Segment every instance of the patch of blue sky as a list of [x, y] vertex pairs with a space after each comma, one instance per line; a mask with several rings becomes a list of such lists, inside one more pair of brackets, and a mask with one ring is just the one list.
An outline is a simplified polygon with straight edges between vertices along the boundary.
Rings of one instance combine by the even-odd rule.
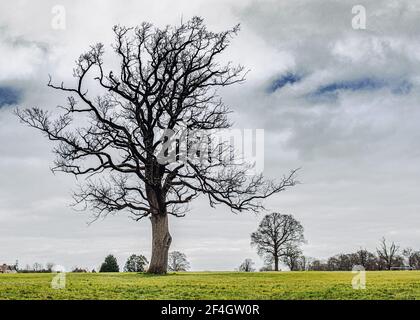
[[11, 87], [0, 87], [0, 108], [4, 107], [5, 106], [17, 104], [20, 100], [21, 95], [19, 90], [16, 89]]
[[275, 80], [271, 82], [271, 83], [268, 89], [268, 92], [272, 93], [286, 86], [287, 85], [292, 85], [302, 80], [302, 76], [295, 73], [289, 72], [287, 72]]
[[366, 77], [352, 80], [340, 81], [330, 83], [319, 87], [314, 91], [308, 95], [309, 98], [322, 99], [337, 99], [340, 92], [344, 92], [369, 91], [374, 91], [379, 90], [384, 88], [388, 88], [394, 94], [402, 95], [403, 94], [409, 94], [412, 88], [412, 83], [407, 80], [392, 81]]

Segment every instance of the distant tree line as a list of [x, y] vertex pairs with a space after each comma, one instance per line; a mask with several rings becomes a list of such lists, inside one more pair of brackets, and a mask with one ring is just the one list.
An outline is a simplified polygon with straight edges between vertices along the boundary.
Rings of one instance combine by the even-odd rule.
[[[296, 251], [292, 251], [281, 257], [281, 262], [292, 271], [351, 271], [355, 265], [361, 266], [368, 271], [374, 271], [398, 269], [407, 269], [420, 270], [420, 251], [416, 251], [410, 248], [395, 251], [394, 254], [389, 255], [389, 245], [385, 248], [381, 245], [375, 253], [365, 249], [361, 249], [352, 253], [339, 253], [325, 260], [317, 259], [303, 255], [300, 250]], [[247, 259], [239, 266], [238, 271], [251, 272], [256, 270], [253, 267], [254, 263], [251, 259]], [[273, 264], [266, 264], [258, 271], [275, 271]]]
[[[190, 270], [190, 265], [185, 254], [178, 251], [169, 252], [168, 266], [168, 270], [175, 272]], [[132, 254], [127, 259], [123, 269], [124, 272], [146, 272], [149, 264], [148, 259], [143, 255]], [[32, 265], [27, 264], [24, 268], [19, 268], [17, 260], [13, 267], [17, 272], [24, 273], [47, 273], [56, 272], [54, 263], [48, 263], [44, 265], [37, 262]], [[104, 261], [99, 268], [99, 272], [120, 272], [120, 268], [117, 259], [114, 255], [110, 254], [105, 257]], [[77, 267], [73, 267], [70, 272], [77, 273], [85, 273], [90, 271], [87, 268]], [[93, 268], [90, 272], [97, 272]]]
[[[285, 264], [292, 271], [351, 271], [355, 265], [363, 266], [365, 270], [420, 269], [420, 250], [415, 250], [411, 248], [402, 249], [393, 242], [387, 242], [385, 238], [382, 238], [375, 252], [371, 252], [366, 249], [361, 249], [352, 253], [339, 253], [325, 260], [317, 259], [305, 256], [301, 249], [301, 245], [305, 243], [303, 226], [292, 215], [288, 215], [277, 213], [272, 213], [265, 216], [259, 225], [257, 230], [251, 234], [251, 246], [256, 247], [258, 254], [265, 260], [265, 266], [260, 269], [260, 271], [279, 271], [279, 263]], [[250, 259], [246, 259], [238, 268], [239, 271], [251, 272], [256, 270], [253, 268], [254, 262]]]
[[316, 259], [304, 258], [307, 262], [306, 264], [299, 264], [295, 270], [333, 271], [346, 271], [351, 270], [356, 265], [361, 265], [366, 270], [372, 271], [377, 270], [410, 269], [420, 270], [420, 251], [416, 251], [410, 248], [400, 250], [398, 246], [393, 242], [389, 243], [383, 238], [375, 253], [365, 249], [361, 249], [353, 253], [341, 253], [333, 256], [324, 261]]
[[18, 262], [17, 261], [15, 266], [18, 273], [49, 273], [53, 272], [54, 263], [48, 263], [44, 266], [43, 264], [36, 262], [32, 265], [27, 264], [25, 267], [21, 268], [18, 266]]
[[[185, 254], [178, 251], [174, 251], [169, 253], [168, 262], [168, 270], [175, 272], [180, 271], [186, 271], [190, 269], [190, 265]], [[143, 255], [131, 254], [125, 264], [123, 271], [126, 272], [146, 272], [149, 264], [148, 259]], [[99, 272], [119, 272], [120, 270], [117, 260], [114, 255], [108, 255], [103, 262], [100, 267]]]

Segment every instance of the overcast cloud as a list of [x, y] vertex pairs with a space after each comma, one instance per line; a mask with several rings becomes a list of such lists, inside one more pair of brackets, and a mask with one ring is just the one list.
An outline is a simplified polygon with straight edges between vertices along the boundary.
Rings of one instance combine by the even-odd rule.
[[[75, 179], [49, 171], [52, 162], [51, 145], [38, 133], [20, 124], [12, 112], [16, 106], [41, 106], [51, 110], [64, 101], [62, 95], [47, 88], [48, 73], [58, 81], [72, 83], [73, 61], [93, 43], [102, 42], [109, 48], [113, 38], [111, 28], [114, 24], [135, 25], [147, 20], [159, 26], [178, 23], [195, 15], [203, 16], [210, 29], [219, 31], [241, 22], [241, 31], [226, 54], [226, 58], [245, 65], [250, 70], [246, 83], [221, 91], [225, 102], [235, 111], [233, 118], [238, 128], [265, 128], [265, 174], [271, 178], [280, 177], [291, 169], [301, 167], [299, 178], [301, 184], [266, 201], [268, 210], [292, 214], [304, 224], [307, 241], [303, 252], [309, 256], [322, 258], [364, 247], [373, 251], [382, 235], [405, 246], [420, 248], [419, 188], [420, 174], [420, 3], [412, 1], [158, 1], [73, 1], [60, 1], [66, 11], [66, 30], [54, 30], [51, 26], [55, 1], [21, 1], [0, 3], [0, 263], [19, 260], [21, 264], [50, 261], [67, 266], [97, 267], [107, 253], [115, 253], [121, 265], [131, 252], [150, 255], [151, 237], [149, 221], [134, 222], [122, 213], [88, 226], [89, 213], [76, 213], [69, 206]], [[210, 209], [205, 201], [197, 200], [186, 218], [171, 218], [172, 248], [186, 253], [194, 270], [233, 270], [245, 258], [253, 258], [259, 266], [263, 264], [249, 244], [249, 237], [263, 215], [246, 213], [235, 215], [225, 208]], [[366, 30], [353, 30], [351, 22], [353, 5], [364, 4], [367, 14]]]

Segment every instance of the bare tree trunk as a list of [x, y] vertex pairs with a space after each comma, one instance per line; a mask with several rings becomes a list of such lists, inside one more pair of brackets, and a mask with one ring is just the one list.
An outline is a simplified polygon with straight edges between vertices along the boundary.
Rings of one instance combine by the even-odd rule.
[[168, 214], [151, 214], [152, 232], [152, 253], [150, 265], [147, 273], [160, 274], [165, 274], [167, 271], [168, 260], [168, 256], [169, 248], [171, 244], [172, 238], [169, 232], [168, 221]]
[[278, 256], [274, 256], [274, 270], [277, 271], [278, 271], [279, 260]]

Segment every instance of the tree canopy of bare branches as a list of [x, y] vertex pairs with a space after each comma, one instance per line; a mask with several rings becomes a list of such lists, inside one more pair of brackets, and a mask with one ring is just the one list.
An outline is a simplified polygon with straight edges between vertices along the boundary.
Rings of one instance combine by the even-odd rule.
[[278, 271], [280, 257], [291, 256], [295, 256], [295, 254], [298, 250], [297, 246], [303, 242], [304, 242], [303, 227], [292, 215], [286, 215], [275, 212], [264, 217], [258, 227], [257, 231], [251, 234], [251, 245], [257, 247], [258, 253], [259, 255], [264, 257], [270, 262], [274, 262], [274, 267], [275, 271]]
[[302, 259], [304, 259], [302, 252], [298, 245], [296, 244], [291, 243], [286, 245], [282, 255], [281, 258], [282, 262], [291, 270], [289, 271], [293, 271], [301, 269]]
[[254, 262], [249, 258], [248, 258], [244, 260], [240, 266], [239, 265], [238, 271], [243, 272], [254, 272], [255, 270], [254, 266]]
[[[261, 175], [247, 176], [247, 166], [222, 161], [215, 157], [205, 161], [160, 161], [159, 155], [165, 157], [172, 148], [161, 148], [169, 139], [167, 132], [177, 132], [181, 130], [198, 130], [203, 133], [229, 128], [231, 124], [228, 119], [229, 109], [218, 96], [217, 89], [244, 81], [244, 67], [220, 62], [219, 57], [239, 30], [238, 26], [222, 32], [209, 32], [201, 18], [196, 17], [180, 25], [157, 28], [146, 22], [134, 28], [114, 26], [115, 40], [113, 50], [119, 61], [119, 69], [108, 70], [105, 63], [105, 49], [103, 43], [96, 44], [78, 58], [74, 71], [75, 85], [54, 84], [51, 79], [47, 86], [68, 94], [67, 104], [58, 108], [61, 112], [57, 115], [39, 108], [18, 109], [17, 114], [22, 122], [43, 132], [48, 139], [57, 143], [53, 151], [56, 155], [53, 170], [82, 177], [80, 188], [74, 195], [75, 203], [92, 210], [96, 218], [120, 211], [127, 211], [137, 220], [146, 217], [151, 218], [153, 239], [151, 264], [148, 270], [152, 273], [165, 273], [171, 239], [168, 226], [168, 215], [179, 217], [186, 213], [190, 202], [200, 195], [204, 195], [212, 206], [223, 203], [236, 212], [247, 210], [258, 211], [263, 207], [262, 200], [295, 184], [295, 170], [278, 181], [265, 180]], [[213, 149], [229, 153], [228, 148], [216, 145]]]
[[172, 251], [174, 252], [169, 253], [168, 265], [168, 269], [171, 271], [179, 272], [180, 271], [186, 271], [190, 269], [190, 265], [185, 254], [181, 252], [177, 251]]
[[397, 256], [399, 251], [399, 247], [393, 242], [389, 244], [387, 243], [385, 238], [381, 238], [380, 245], [377, 249], [377, 253], [379, 258], [384, 262], [387, 269], [390, 270], [393, 265], [395, 261], [396, 256]]

